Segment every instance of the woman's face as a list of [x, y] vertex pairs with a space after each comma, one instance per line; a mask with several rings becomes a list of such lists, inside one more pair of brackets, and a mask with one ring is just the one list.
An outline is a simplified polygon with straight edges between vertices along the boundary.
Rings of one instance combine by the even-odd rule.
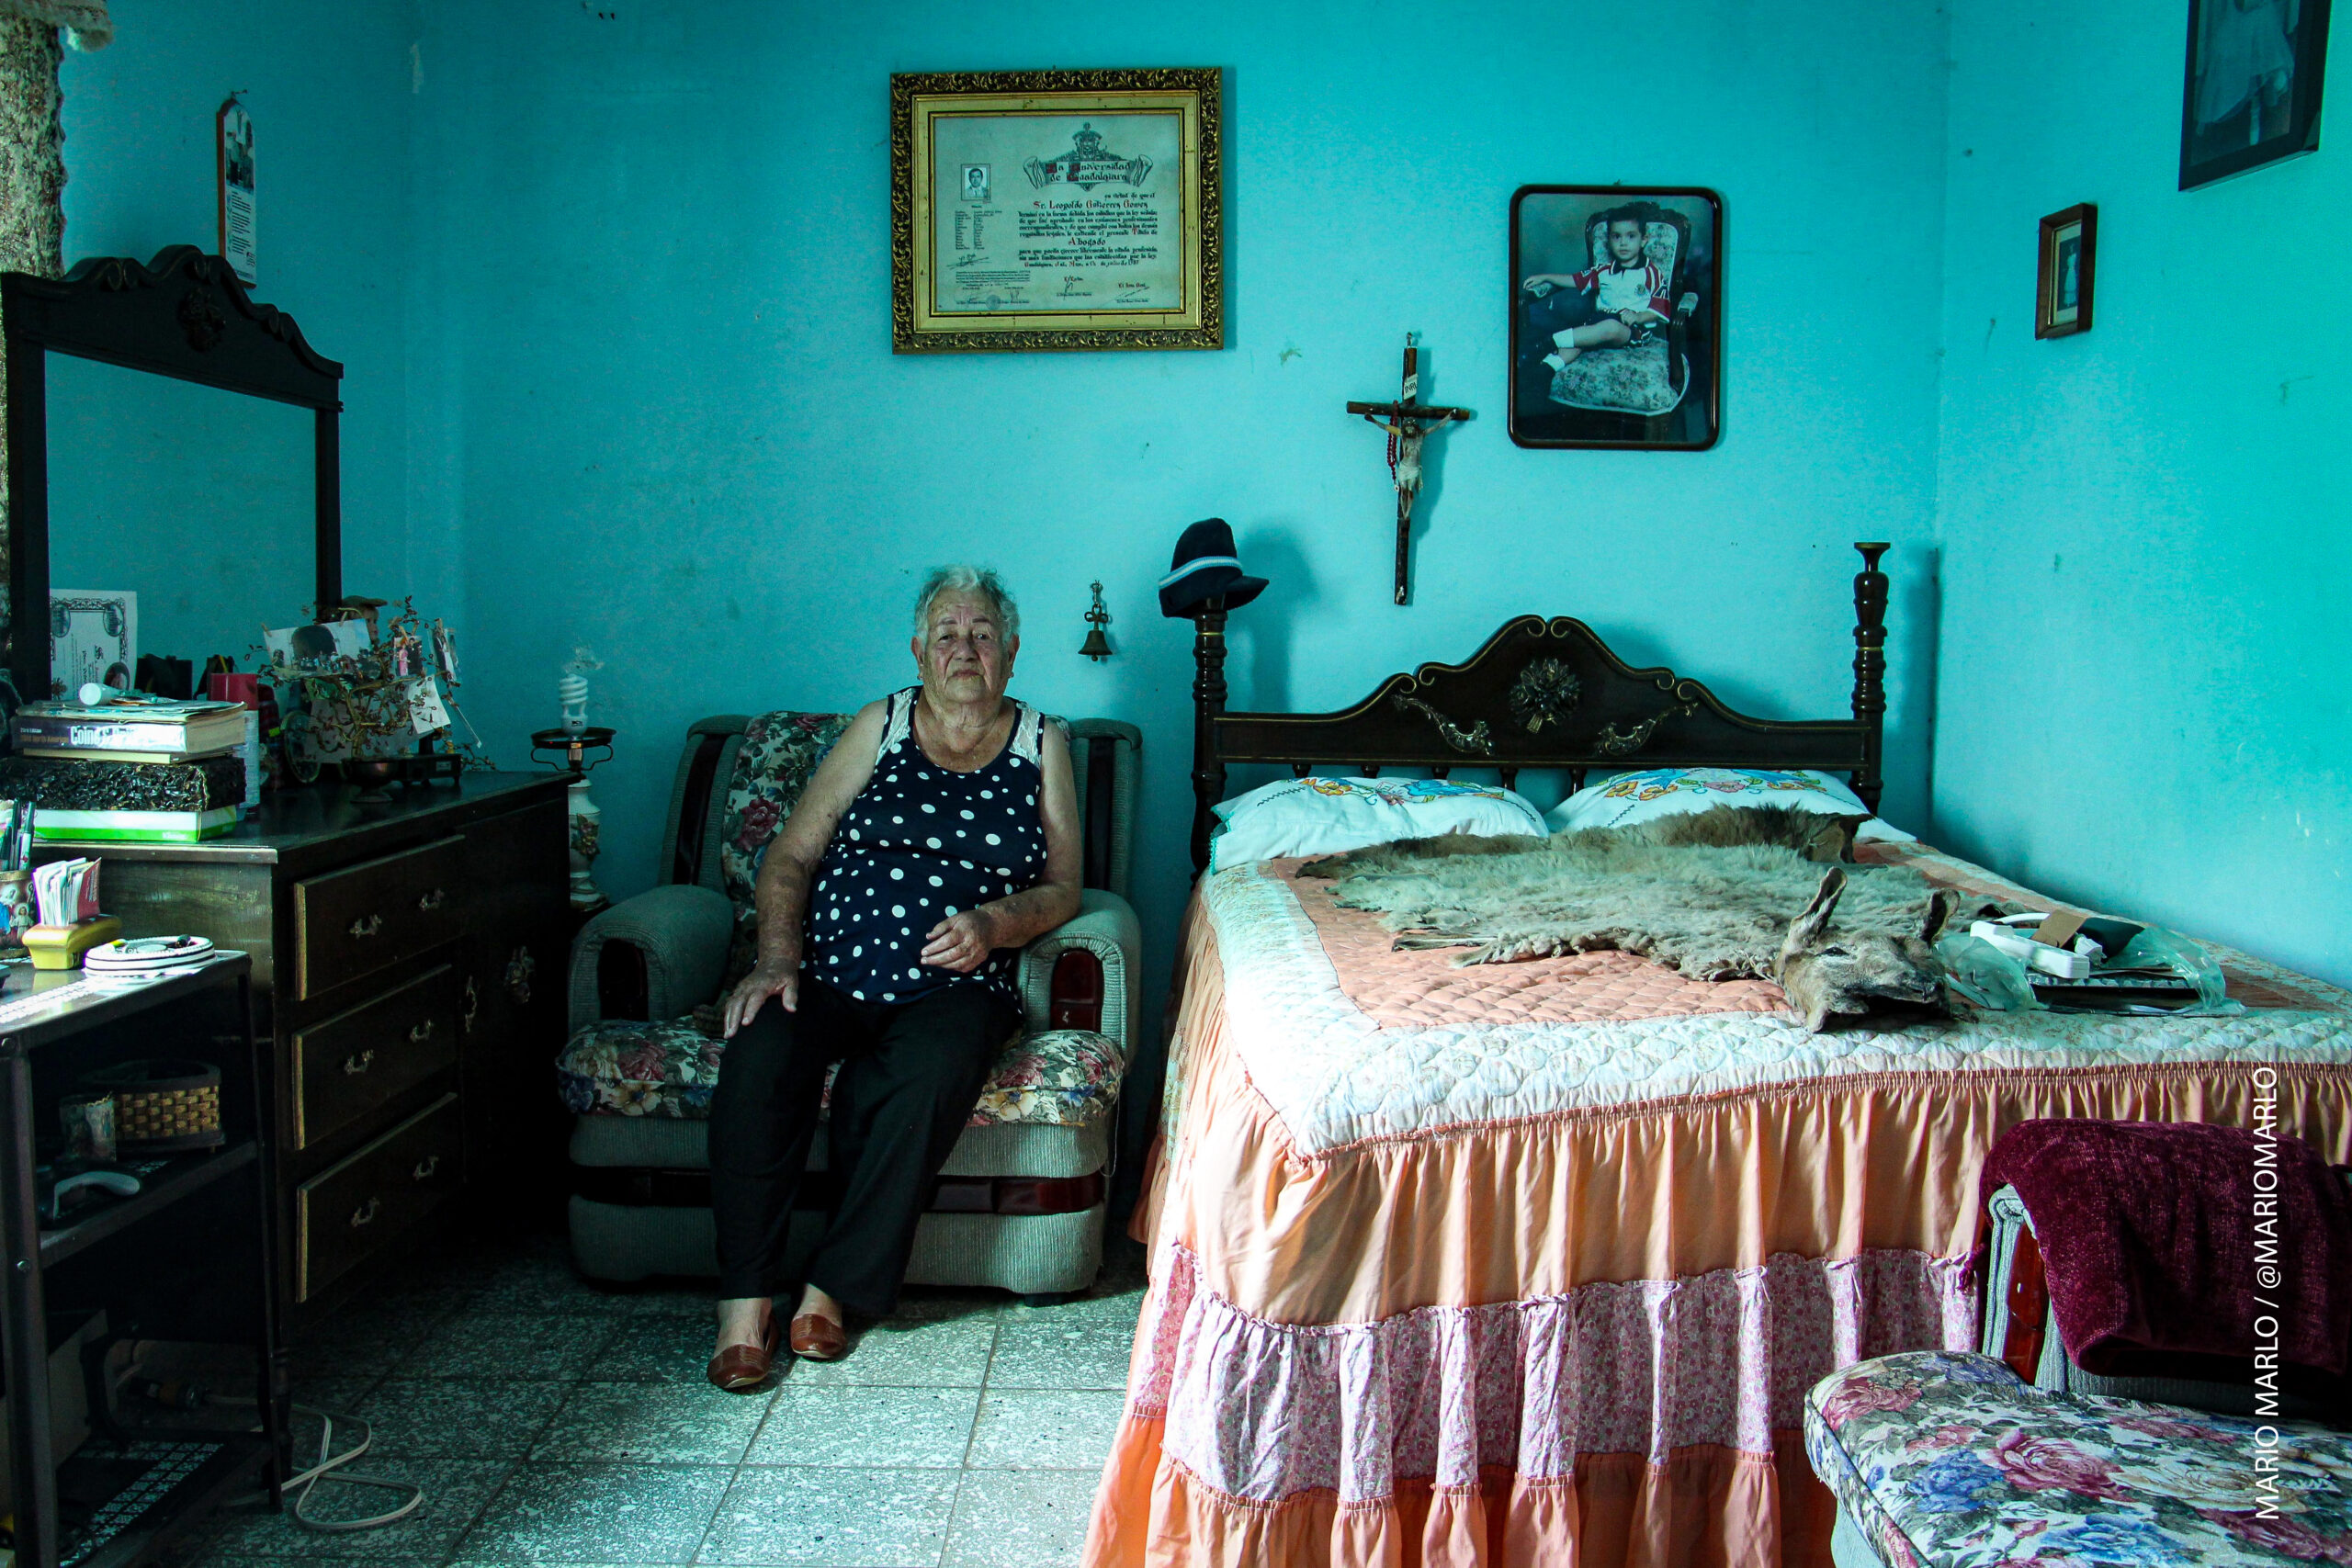
[[959, 704], [993, 704], [1001, 700], [1012, 675], [1019, 641], [1004, 639], [988, 599], [981, 595], [950, 591], [935, 597], [929, 611], [927, 631], [911, 644], [922, 682], [935, 698]]

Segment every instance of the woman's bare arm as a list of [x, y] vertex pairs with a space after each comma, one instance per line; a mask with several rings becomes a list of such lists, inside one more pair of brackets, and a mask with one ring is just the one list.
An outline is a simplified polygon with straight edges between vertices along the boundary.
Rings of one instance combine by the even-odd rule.
[[805, 917], [811, 881], [843, 813], [869, 781], [885, 719], [885, 704], [876, 701], [861, 709], [818, 768], [782, 829], [766, 851], [754, 888], [760, 949], [754, 967], [727, 998], [723, 1018], [725, 1034], [729, 1037], [753, 1018], [771, 995], [788, 1011], [796, 1010]]
[[1046, 866], [1044, 880], [1028, 889], [957, 914], [933, 927], [920, 958], [921, 963], [968, 974], [978, 969], [994, 948], [1018, 948], [1079, 913], [1082, 855], [1081, 829], [1068, 744], [1057, 724], [1043, 725], [1040, 761], [1043, 777], [1040, 810], [1046, 843]]

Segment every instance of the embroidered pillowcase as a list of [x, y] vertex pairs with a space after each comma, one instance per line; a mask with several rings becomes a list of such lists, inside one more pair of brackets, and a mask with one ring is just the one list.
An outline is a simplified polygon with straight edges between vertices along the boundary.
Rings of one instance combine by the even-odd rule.
[[[1822, 772], [1701, 768], [1647, 770], [1619, 774], [1571, 795], [1544, 817], [1551, 831], [1630, 825], [1667, 816], [1693, 814], [1724, 807], [1781, 806], [1830, 817], [1868, 816], [1870, 810], [1843, 783]], [[1913, 841], [1913, 837], [1872, 817], [1856, 831], [1858, 840]]]
[[1307, 778], [1279, 781], [1216, 806], [1220, 826], [1211, 841], [1211, 872], [1254, 861], [1330, 854], [1403, 839], [1458, 831], [1477, 834], [1545, 834], [1544, 819], [1523, 796], [1498, 786], [1432, 778]]

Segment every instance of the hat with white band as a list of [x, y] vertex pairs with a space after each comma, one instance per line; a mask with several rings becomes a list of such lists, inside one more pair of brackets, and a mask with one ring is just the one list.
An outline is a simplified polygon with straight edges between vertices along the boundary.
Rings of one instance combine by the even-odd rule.
[[1227, 610], [1248, 604], [1265, 589], [1268, 580], [1244, 575], [1230, 529], [1224, 519], [1213, 518], [1189, 525], [1176, 546], [1170, 570], [1158, 583], [1163, 615], [1182, 619], [1198, 613], [1206, 601], [1221, 597]]

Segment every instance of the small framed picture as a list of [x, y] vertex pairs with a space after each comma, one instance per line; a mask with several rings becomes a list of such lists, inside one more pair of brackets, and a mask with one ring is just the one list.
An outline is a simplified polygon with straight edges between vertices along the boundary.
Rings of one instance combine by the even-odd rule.
[[2095, 204], [2079, 204], [2042, 218], [2040, 224], [2040, 250], [2035, 336], [2039, 339], [2070, 335], [2089, 330], [2092, 323], [2097, 209]]
[[1714, 445], [1720, 430], [1723, 204], [1715, 191], [1694, 187], [1529, 186], [1514, 193], [1510, 211], [1510, 278], [1511, 369], [1508, 433], [1523, 447], [1702, 449]]
[[2190, 0], [2179, 186], [2184, 190], [2317, 149], [2330, 0]]

